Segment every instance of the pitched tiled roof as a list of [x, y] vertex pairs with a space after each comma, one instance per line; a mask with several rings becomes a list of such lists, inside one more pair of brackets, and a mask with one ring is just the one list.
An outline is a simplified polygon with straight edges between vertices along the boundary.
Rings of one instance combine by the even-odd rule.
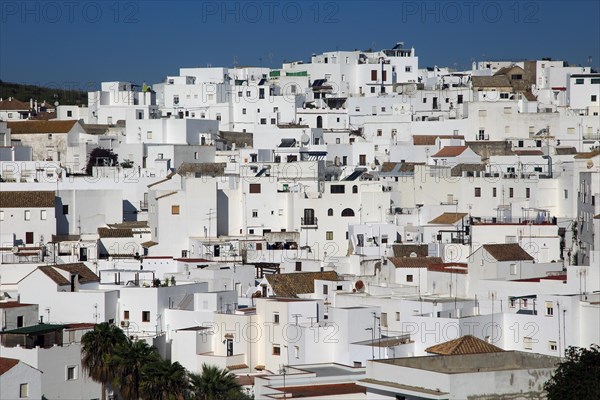
[[468, 147], [466, 146], [445, 146], [445, 147], [441, 149], [435, 154], [431, 157], [454, 157], [458, 156], [464, 152]]
[[454, 224], [460, 221], [469, 214], [465, 213], [461, 213], [445, 212], [439, 216], [429, 222], [429, 224]]
[[[326, 384], [317, 384], [301, 386], [286, 386], [285, 391], [286, 395], [291, 395], [291, 398], [295, 398], [310, 397], [310, 398], [336, 396], [348, 395], [353, 394], [366, 393], [366, 387], [357, 385], [356, 383], [330, 383]], [[279, 390], [284, 391], [280, 387]]]
[[579, 153], [574, 156], [575, 159], [587, 159], [592, 158], [596, 156], [600, 155], [600, 148], [598, 148], [594, 150], [589, 152]]
[[197, 174], [209, 176], [220, 176], [224, 175], [226, 163], [182, 163], [178, 169], [177, 168], [177, 173], [181, 175], [193, 175]]
[[98, 228], [98, 231], [100, 238], [129, 238], [133, 237], [132, 229], [128, 228], [107, 228], [101, 227], [103, 228]]
[[267, 275], [266, 278], [273, 290], [276, 296], [281, 297], [289, 297], [296, 298], [298, 294], [313, 293], [314, 291], [314, 280], [321, 280], [338, 281], [338, 274], [334, 271], [324, 271], [322, 272], [305, 272]]
[[0, 191], [0, 208], [54, 208], [55, 204], [55, 192], [51, 191]]
[[47, 121], [43, 120], [35, 121], [30, 120], [24, 121], [7, 122], [8, 126], [11, 130], [11, 135], [26, 134], [37, 134], [60, 133], [68, 133], [78, 121], [74, 120], [49, 120]]
[[19, 363], [20, 361], [17, 359], [10, 358], [0, 357], [0, 376], [7, 372]]
[[466, 335], [459, 338], [430, 347], [424, 350], [429, 353], [441, 355], [456, 355], [473, 354], [490, 353], [503, 352], [504, 350], [472, 335]]
[[496, 75], [492, 76], [472, 76], [472, 87], [475, 88], [482, 87], [480, 88], [493, 87], [511, 87], [511, 83], [506, 75]]
[[555, 149], [555, 154], [560, 155], [572, 155], [577, 154], [577, 151], [575, 147], [561, 147], [563, 148], [558, 147], [556, 148]]
[[9, 301], [7, 302], [0, 302], [0, 309], [12, 308], [16, 308], [30, 306], [34, 305], [35, 304], [31, 304], [21, 303], [17, 301]]
[[459, 139], [464, 140], [464, 135], [413, 135], [413, 145], [418, 146], [431, 146], [435, 145], [437, 138], [444, 139]]
[[78, 282], [82, 284], [100, 281], [99, 277], [93, 272], [83, 263], [73, 263], [69, 264], [59, 264], [55, 265], [38, 267], [38, 269], [45, 273], [49, 277], [58, 285], [66, 285], [70, 284], [70, 280], [66, 278], [57, 270], [61, 270], [70, 273], [68, 274], [75, 273], [79, 276]]
[[0, 103], [0, 110], [13, 111], [29, 111], [30, 109], [30, 104], [25, 102], [23, 102], [13, 98], [8, 98], [10, 99], [3, 99]]
[[498, 261], [530, 261], [534, 258], [522, 248], [519, 244], [515, 243], [508, 243], [504, 244], [486, 244], [482, 246], [492, 257]]
[[393, 244], [392, 249], [395, 257], [410, 257], [411, 253], [415, 253], [418, 257], [426, 257], [428, 254], [428, 244]]
[[442, 258], [438, 257], [405, 257], [401, 258], [395, 257], [390, 257], [389, 260], [393, 263], [396, 268], [426, 268], [434, 264], [442, 264], [443, 262]]
[[452, 167], [451, 172], [451, 176], [459, 176], [457, 177], [463, 176], [464, 171], [465, 172], [483, 172], [487, 169], [485, 164], [472, 164], [462, 163], [456, 165]]

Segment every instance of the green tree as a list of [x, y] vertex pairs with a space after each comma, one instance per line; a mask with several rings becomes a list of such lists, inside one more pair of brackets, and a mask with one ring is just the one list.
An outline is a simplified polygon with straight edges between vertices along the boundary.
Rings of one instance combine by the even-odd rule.
[[570, 347], [565, 351], [566, 360], [559, 364], [557, 369], [549, 380], [545, 383], [544, 388], [547, 394], [549, 400], [577, 400], [600, 399], [600, 346], [593, 344], [590, 349], [574, 347]]
[[150, 346], [144, 340], [134, 341], [128, 340], [127, 342], [116, 347], [113, 355], [109, 357], [108, 361], [109, 367], [115, 372], [114, 386], [118, 389], [121, 396], [124, 400], [138, 400], [140, 397], [140, 388], [142, 377], [142, 371], [145, 365], [158, 362], [160, 358], [155, 348]]
[[142, 367], [142, 372], [140, 386], [140, 393], [143, 399], [168, 400], [183, 400], [188, 390], [187, 370], [177, 362], [173, 363], [167, 360], [159, 359]]
[[114, 153], [111, 149], [98, 148], [94, 148], [89, 154], [88, 159], [85, 170], [85, 173], [90, 176], [92, 175], [92, 171], [94, 166], [99, 165], [101, 166], [106, 164], [110, 165], [117, 165], [118, 159], [118, 155]]
[[106, 361], [119, 345], [126, 343], [127, 339], [122, 330], [113, 324], [105, 323], [100, 323], [95, 326], [93, 330], [84, 334], [82, 338], [82, 346], [81, 350], [82, 356], [82, 369], [95, 381], [101, 383], [102, 387], [102, 398], [105, 399], [106, 395], [106, 385], [112, 382], [115, 379], [114, 372], [108, 365]]
[[236, 381], [235, 375], [225, 369], [221, 369], [215, 366], [210, 366], [203, 363], [201, 374], [189, 374], [191, 395], [192, 399], [203, 400], [218, 400], [241, 399], [247, 398], [242, 391], [241, 387]]

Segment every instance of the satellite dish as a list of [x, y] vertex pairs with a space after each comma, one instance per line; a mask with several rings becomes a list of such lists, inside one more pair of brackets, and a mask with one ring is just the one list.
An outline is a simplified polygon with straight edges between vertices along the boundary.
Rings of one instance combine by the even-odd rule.
[[373, 170], [376, 168], [376, 164], [375, 163], [371, 163], [370, 165], [370, 169]]
[[310, 138], [307, 134], [303, 133], [301, 137], [301, 143], [304, 145], [306, 145], [310, 143]]
[[587, 169], [589, 169], [593, 168], [594, 164], [592, 160], [591, 159], [587, 161], [586, 165]]

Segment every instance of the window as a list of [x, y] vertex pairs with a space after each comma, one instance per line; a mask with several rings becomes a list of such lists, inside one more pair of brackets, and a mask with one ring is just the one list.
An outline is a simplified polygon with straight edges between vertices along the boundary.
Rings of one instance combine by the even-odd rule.
[[77, 378], [77, 367], [75, 366], [67, 366], [66, 380], [76, 380]]
[[509, 197], [512, 198], [514, 197], [514, 188], [509, 188]]
[[512, 74], [511, 77], [512, 80], [522, 80], [522, 74]]
[[597, 100], [597, 95], [591, 95], [591, 102], [596, 102]]
[[405, 68], [405, 72], [410, 73], [412, 70], [411, 66], [406, 66]]
[[295, 271], [298, 272], [302, 271], [302, 262], [300, 261], [296, 261], [295, 264]]
[[328, 211], [328, 216], [333, 216], [333, 212], [334, 213], [332, 208], [329, 208]]
[[413, 282], [413, 275], [407, 275], [406, 278], [406, 282]]
[[556, 351], [557, 349], [557, 342], [555, 341], [549, 341], [548, 343], [548, 347], [549, 351]]
[[475, 197], [481, 197], [481, 188], [479, 187], [475, 187]]
[[0, 211], [0, 221], [4, 221], [4, 211]]
[[331, 231], [327, 231], [326, 234], [326, 240], [333, 240], [333, 232]]
[[580, 84], [584, 84], [584, 79], [582, 78], [578, 78], [575, 80], [575, 84], [579, 85]]
[[323, 295], [328, 295], [328, 290], [329, 286], [327, 285], [323, 285]]
[[514, 308], [515, 306], [516, 301], [515, 300], [514, 298], [510, 298], [509, 304], [510, 308]]
[[355, 194], [359, 193], [358, 192], [358, 187], [357, 185], [353, 185], [352, 189], [352, 193]]
[[258, 210], [254, 209], [253, 211], [252, 209], [252, 218], [258, 218]]
[[372, 81], [376, 81], [377, 79], [377, 70], [371, 70], [371, 79]]
[[[500, 99], [508, 99], [509, 97], [509, 93], [503, 92], [501, 93], [500, 94]], [[511, 109], [510, 107], [506, 107], [504, 108], [505, 114], [509, 114], [511, 113]], [[508, 113], [507, 111], [508, 108]]]
[[497, 197], [497, 188], [495, 187], [493, 188], [492, 189], [492, 195], [493, 197]]
[[273, 323], [275, 324], [279, 324], [280, 320], [280, 316], [278, 312], [274, 312], [276, 313], [273, 313]]
[[249, 184], [249, 193], [254, 194], [262, 193], [261, 192], [261, 184]]
[[[377, 132], [377, 136], [382, 136], [382, 129], [378, 129]], [[384, 109], [381, 110], [384, 111]]]
[[271, 118], [271, 120], [270, 120], [272, 125], [275, 125], [276, 123], [276, 118]]
[[361, 154], [360, 156], [359, 154], [359, 165], [363, 166], [366, 165], [366, 156], [365, 154]]
[[343, 210], [341, 214], [342, 217], [354, 217], [355, 215], [354, 211], [350, 208], [347, 208]]
[[547, 302], [545, 303], [546, 311], [546, 316], [553, 316], [553, 303], [551, 302]]
[[299, 359], [299, 353], [300, 351], [299, 346], [294, 346], [294, 352], [295, 358]]
[[370, 90], [371, 93], [375, 93], [375, 87], [371, 87]]
[[25, 210], [24, 213], [24, 219], [25, 221], [29, 221], [31, 218], [31, 214], [30, 210]]
[[34, 233], [32, 232], [26, 232], [25, 237], [26, 238], [25, 240], [26, 244], [33, 244], [34, 242]]
[[73, 111], [69, 110], [67, 112], [67, 117], [72, 117], [72, 112]]
[[523, 348], [526, 350], [532, 350], [533, 344], [533, 339], [530, 337], [524, 337], [523, 340]]
[[330, 189], [330, 193], [334, 194], [335, 193], [345, 193], [345, 185], [331, 185]]
[[243, 108], [242, 110], [242, 114], [245, 115], [246, 115], [246, 108]]
[[28, 383], [22, 383], [24, 384], [20, 384], [19, 391], [19, 397], [22, 398], [28, 398], [29, 396], [29, 388]]
[[171, 214], [174, 215], [179, 215], [180, 213], [180, 206], [178, 205], [172, 205], [171, 208]]
[[142, 322], [150, 322], [150, 311], [142, 311]]
[[17, 316], [17, 328], [20, 328], [24, 326], [24, 316], [20, 315], [22, 316]]
[[125, 310], [124, 313], [123, 319], [125, 320], [129, 320], [129, 310]]
[[510, 274], [512, 275], [516, 275], [517, 273], [517, 264], [510, 264]]
[[265, 125], [267, 124], [267, 119], [265, 118], [261, 118], [260, 120], [260, 124]]
[[272, 355], [279, 356], [280, 356], [281, 352], [280, 345], [277, 344], [272, 346]]
[[462, 104], [463, 102], [463, 95], [458, 95], [457, 100], [457, 104]]
[[592, 84], [600, 84], [600, 78], [592, 78], [590, 82]]
[[396, 312], [395, 315], [395, 319], [396, 321], [400, 321], [400, 312]]
[[382, 327], [386, 327], [388, 326], [387, 317], [387, 313], [382, 312], [381, 315], [381, 325]]
[[69, 206], [67, 205], [63, 205], [62, 207], [62, 211], [63, 215], [68, 215], [69, 211]]
[[525, 196], [528, 200], [530, 197], [530, 188], [526, 188], [525, 191]]

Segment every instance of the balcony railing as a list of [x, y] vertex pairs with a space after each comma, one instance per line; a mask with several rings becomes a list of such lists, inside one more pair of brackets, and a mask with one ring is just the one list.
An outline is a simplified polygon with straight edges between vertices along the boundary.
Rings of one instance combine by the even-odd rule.
[[318, 226], [318, 219], [315, 217], [308, 218], [302, 217], [301, 220], [301, 227], [307, 229], [316, 229]]

